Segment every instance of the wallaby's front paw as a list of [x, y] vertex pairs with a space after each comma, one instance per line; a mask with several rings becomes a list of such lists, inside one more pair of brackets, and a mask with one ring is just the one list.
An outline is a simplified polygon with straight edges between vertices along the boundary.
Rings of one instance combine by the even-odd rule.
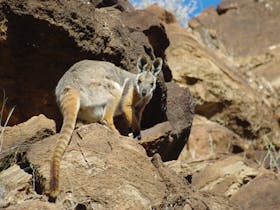
[[129, 133], [128, 136], [135, 139], [140, 140], [141, 140], [141, 134], [140, 133], [137, 135], [132, 134], [134, 133]]
[[133, 133], [133, 137], [138, 140], [141, 140], [141, 135], [140, 131], [136, 133]]
[[141, 138], [141, 135], [139, 135], [135, 138], [138, 140], [141, 140], [142, 136]]

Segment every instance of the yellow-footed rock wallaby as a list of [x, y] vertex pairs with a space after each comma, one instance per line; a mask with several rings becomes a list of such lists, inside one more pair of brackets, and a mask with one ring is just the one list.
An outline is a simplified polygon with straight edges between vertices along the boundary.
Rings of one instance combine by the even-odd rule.
[[63, 124], [52, 156], [50, 168], [50, 198], [56, 198], [59, 192], [59, 184], [60, 162], [68, 144], [69, 144], [77, 119], [87, 123], [99, 122], [108, 125], [113, 131], [118, 132], [114, 125], [113, 117], [124, 114], [132, 130], [134, 137], [141, 139], [140, 126], [142, 115], [144, 109], [151, 99], [156, 86], [156, 82], [157, 76], [161, 70], [162, 66], [162, 59], [158, 58], [151, 62], [143, 56], [137, 60], [137, 67], [138, 73], [134, 74], [121, 69], [111, 63], [103, 61], [85, 60], [78, 62], [71, 67], [62, 77], [58, 83], [55, 92], [59, 106], [63, 116]]

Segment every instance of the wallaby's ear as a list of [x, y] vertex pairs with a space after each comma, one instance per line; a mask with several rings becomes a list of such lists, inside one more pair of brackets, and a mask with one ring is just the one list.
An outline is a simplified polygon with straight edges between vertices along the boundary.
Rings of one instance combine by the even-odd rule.
[[139, 73], [143, 72], [146, 68], [148, 63], [148, 61], [146, 57], [147, 56], [142, 55], [144, 56], [140, 56], [137, 61], [137, 68]]
[[158, 59], [157, 57], [153, 63], [153, 66], [152, 71], [153, 75], [157, 76], [160, 72], [162, 68], [163, 61], [162, 58], [158, 57]]

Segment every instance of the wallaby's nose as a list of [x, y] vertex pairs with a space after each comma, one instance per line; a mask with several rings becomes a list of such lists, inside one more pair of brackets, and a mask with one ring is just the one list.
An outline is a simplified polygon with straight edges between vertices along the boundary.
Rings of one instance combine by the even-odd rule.
[[145, 89], [143, 90], [142, 91], [142, 95], [143, 97], [147, 95], [147, 90]]

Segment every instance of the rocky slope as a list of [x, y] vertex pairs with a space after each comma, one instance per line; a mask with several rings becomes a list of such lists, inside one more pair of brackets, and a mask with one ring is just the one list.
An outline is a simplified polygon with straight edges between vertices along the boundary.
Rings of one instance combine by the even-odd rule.
[[[8, 127], [0, 127], [2, 134], [0, 153], [0, 208], [7, 209], [197, 209], [247, 209], [278, 209], [280, 205], [279, 192], [280, 183], [279, 168], [280, 163], [279, 146], [280, 103], [277, 65], [279, 40], [276, 35], [278, 29], [272, 26], [279, 22], [280, 7], [277, 0], [252, 1], [224, 0], [217, 9], [210, 8], [190, 21], [190, 29], [182, 28], [172, 14], [154, 5], [144, 10], [135, 10], [127, 0], [109, 1], [105, 0], [91, 1], [24, 1], [0, 0], [0, 86], [4, 88], [9, 98], [4, 110], [4, 120], [12, 106], [17, 105]], [[97, 124], [81, 125], [75, 129], [71, 142], [66, 151], [61, 164], [61, 192], [55, 203], [48, 201], [49, 163], [61, 123], [61, 116], [55, 103], [54, 88], [61, 75], [75, 62], [84, 58], [110, 61], [128, 71], [135, 72], [135, 60], [143, 53], [151, 58], [159, 56], [164, 59], [164, 68], [154, 97], [145, 111], [142, 123], [142, 139], [139, 143], [129, 137], [116, 135], [105, 126]], [[121, 117], [114, 121], [123, 134], [127, 134], [125, 123]], [[257, 19], [260, 14], [264, 23]]]
[[259, 1], [249, 0], [245, 1], [239, 0], [223, 0], [217, 9], [213, 8], [209, 8], [196, 18], [190, 21], [190, 26], [199, 36], [205, 45], [217, 53], [222, 59], [226, 60], [230, 65], [235, 67], [240, 72], [244, 74], [249, 84], [260, 93], [265, 94], [268, 99], [266, 102], [277, 108], [278, 121], [279, 119], [279, 95], [280, 81], [279, 60], [279, 46], [280, 40], [279, 35], [279, 28], [276, 23], [280, 20], [279, 9], [280, 11], [280, 2], [276, 0], [263, 0]]

